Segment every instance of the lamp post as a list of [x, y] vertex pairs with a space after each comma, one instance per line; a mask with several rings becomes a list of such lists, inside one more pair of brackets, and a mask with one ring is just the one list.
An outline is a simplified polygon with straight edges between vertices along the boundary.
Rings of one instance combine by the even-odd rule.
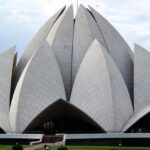
[[119, 150], [121, 150], [122, 143], [121, 142], [120, 140], [118, 146], [119, 146]]

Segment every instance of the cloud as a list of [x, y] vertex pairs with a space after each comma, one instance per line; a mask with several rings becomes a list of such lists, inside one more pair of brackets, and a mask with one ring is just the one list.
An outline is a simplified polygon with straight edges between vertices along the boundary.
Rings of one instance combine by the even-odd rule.
[[[12, 0], [0, 0], [0, 20], [1, 24], [0, 33], [0, 50], [6, 49], [12, 45], [16, 44], [21, 54], [23, 50], [27, 45], [28, 43], [32, 38], [32, 37], [38, 30], [43, 23], [55, 13], [55, 12], [66, 4], [68, 5], [72, 3], [74, 4], [74, 9], [76, 13], [77, 5], [76, 0]], [[133, 49], [133, 43], [135, 42], [150, 50], [150, 23], [149, 21], [150, 15], [149, 11], [150, 7], [150, 2], [147, 0], [107, 0], [78, 0], [79, 4], [82, 2], [86, 6], [91, 5], [97, 10], [114, 25], [117, 29], [122, 34], [125, 39], [130, 45]]]
[[95, 3], [93, 6], [106, 18], [112, 23], [123, 36], [127, 42], [128, 42], [132, 49], [133, 49], [133, 45], [135, 42], [141, 45], [150, 51], [150, 27], [150, 23], [149, 21], [150, 15], [149, 11], [150, 7], [150, 1], [146, 0], [121, 0], [104, 0], [98, 1], [100, 0], [94, 0], [97, 1], [98, 8], [96, 8]]

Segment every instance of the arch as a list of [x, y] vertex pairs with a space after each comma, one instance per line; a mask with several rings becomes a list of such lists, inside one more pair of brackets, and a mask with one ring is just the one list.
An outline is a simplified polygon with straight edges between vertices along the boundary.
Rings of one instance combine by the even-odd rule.
[[149, 105], [150, 105], [150, 90], [149, 92], [150, 86], [150, 66], [149, 68], [150, 62], [150, 52], [149, 52], [139, 45], [135, 44], [134, 53], [134, 111], [137, 112], [143, 109]]
[[134, 61], [134, 114], [126, 124], [123, 129], [124, 133], [125, 132], [140, 120], [146, 115], [150, 112], [150, 104], [149, 100], [150, 94], [149, 90], [150, 86], [150, 66], [149, 68], [150, 60], [150, 53], [142, 47], [140, 45], [136, 44], [135, 45], [134, 50], [135, 48]]
[[150, 111], [144, 115], [139, 119], [124, 132], [128, 133], [150, 133]]
[[72, 62], [71, 62], [73, 42], [73, 30], [74, 24], [73, 11], [73, 7], [72, 5], [68, 8], [67, 8], [57, 20], [53, 26], [46, 39], [54, 53], [60, 69], [62, 76], [66, 94], [67, 100], [69, 100], [71, 91], [71, 66]]
[[119, 70], [115, 64], [111, 57], [103, 46], [95, 39], [89, 48], [81, 64], [75, 80], [71, 96], [70, 102], [77, 107], [83, 111], [96, 121], [105, 131], [110, 132], [114, 131], [118, 132], [122, 130], [123, 126], [133, 113], [133, 110], [130, 97], [126, 86], [122, 76]]
[[45, 41], [47, 37], [48, 34], [53, 26], [55, 22], [58, 18], [59, 17], [60, 17], [62, 13], [65, 9], [65, 7], [62, 8], [57, 12], [44, 24], [34, 36], [24, 51], [24, 52], [19, 61], [15, 70], [14, 74], [13, 83], [12, 81], [13, 87], [12, 85], [13, 89], [12, 87], [13, 93], [15, 89], [19, 79], [25, 67], [30, 59], [39, 48]]
[[6, 133], [1, 127], [0, 130], [0, 135], [2, 133]]
[[80, 5], [80, 6], [77, 13], [75, 20], [74, 33], [73, 48], [73, 52], [72, 69], [72, 83], [74, 83], [74, 81], [81, 63], [88, 49], [95, 38], [106, 48], [105, 42], [97, 24], [95, 21], [95, 20], [89, 11], [82, 5]]
[[122, 131], [125, 132], [135, 124], [146, 115], [150, 112], [150, 105], [149, 105], [140, 111], [136, 113], [134, 113], [134, 114], [128, 121], [125, 125]]
[[5, 132], [11, 132], [12, 131], [10, 125], [9, 119], [8, 115], [9, 117], [8, 113], [0, 111], [0, 128]]
[[132, 103], [133, 101], [133, 55], [132, 51], [126, 42], [116, 29], [100, 14], [95, 10], [91, 7], [90, 8], [91, 12], [97, 23], [102, 33], [106, 43], [107, 47], [107, 49], [106, 49], [111, 56], [114, 61], [116, 64], [116, 65], [120, 71], [122, 75], [128, 89], [131, 97]]
[[10, 112], [9, 116], [11, 125], [13, 131], [18, 132], [22, 132], [24, 129], [30, 122], [35, 117], [50, 104], [60, 98], [66, 99], [64, 87], [61, 74], [54, 54], [53, 53], [47, 42], [45, 42], [37, 51], [30, 60], [26, 66], [21, 76], [17, 85], [13, 96], [12, 103], [10, 108]]
[[15, 66], [15, 62], [14, 64], [15, 60], [16, 50], [16, 46], [14, 46], [12, 47], [6, 51], [0, 54], [0, 68], [1, 72], [0, 73], [0, 111], [2, 111], [7, 114], [8, 114], [9, 110], [10, 102], [11, 86], [11, 82], [13, 74], [13, 73]]
[[[78, 118], [80, 120], [84, 121], [90, 125], [91, 125], [91, 127], [95, 128], [95, 132], [105, 132], [95, 121], [86, 114], [79, 109], [68, 102], [61, 99], [59, 100], [50, 105], [37, 116], [32, 120], [32, 121], [27, 127], [24, 131], [24, 132], [28, 132], [33, 130], [36, 127], [50, 120], [53, 120], [61, 118], [66, 117], [66, 116], [72, 118]], [[70, 123], [71, 125], [71, 122]]]

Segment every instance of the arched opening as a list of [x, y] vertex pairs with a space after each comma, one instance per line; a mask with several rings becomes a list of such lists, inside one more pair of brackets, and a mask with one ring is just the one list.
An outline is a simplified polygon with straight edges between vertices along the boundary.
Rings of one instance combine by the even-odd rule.
[[130, 127], [126, 132], [127, 133], [150, 133], [150, 113], [149, 113], [144, 116]]
[[25, 130], [24, 132], [31, 132], [31, 133], [35, 132], [47, 134], [64, 133], [95, 133], [100, 132], [98, 133], [103, 133], [105, 132], [97, 123], [84, 113], [80, 110], [68, 102], [63, 100], [58, 100], [58, 101], [54, 103], [48, 107], [35, 118], [29, 125]]
[[67, 116], [69, 115], [64, 115], [64, 116], [50, 120], [46, 122], [45, 122], [38, 126], [32, 129], [32, 132], [37, 133], [51, 134], [62, 133], [93, 133], [102, 132], [104, 131], [100, 131], [98, 128], [87, 122], [86, 121], [79, 118], [73, 117]]
[[1, 127], [0, 129], [0, 134], [6, 133], [5, 132]]

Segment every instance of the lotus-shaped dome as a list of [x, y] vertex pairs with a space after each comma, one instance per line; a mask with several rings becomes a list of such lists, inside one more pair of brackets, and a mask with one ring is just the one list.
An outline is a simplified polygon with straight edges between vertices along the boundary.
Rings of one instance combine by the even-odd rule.
[[[25, 50], [17, 65], [16, 64], [16, 58], [15, 47], [12, 48], [0, 55], [0, 68], [4, 71], [0, 73], [0, 128], [6, 132], [23, 132], [32, 131], [36, 129], [44, 123], [53, 123], [57, 131], [60, 127], [65, 132], [70, 129], [64, 129], [64, 123], [66, 120], [69, 125], [73, 120], [72, 132], [85, 132], [88, 130], [100, 132], [125, 132], [131, 129], [135, 123], [149, 113], [150, 107], [149, 97], [150, 93], [148, 89], [150, 84], [150, 73], [149, 68], [150, 60], [149, 58], [150, 54], [137, 45], [135, 47], [135, 66], [133, 69], [133, 53], [125, 41], [113, 26], [93, 8], [88, 9], [81, 5], [74, 20], [73, 7], [63, 8], [59, 11], [47, 21], [33, 38]], [[134, 78], [132, 72], [135, 71]]]

